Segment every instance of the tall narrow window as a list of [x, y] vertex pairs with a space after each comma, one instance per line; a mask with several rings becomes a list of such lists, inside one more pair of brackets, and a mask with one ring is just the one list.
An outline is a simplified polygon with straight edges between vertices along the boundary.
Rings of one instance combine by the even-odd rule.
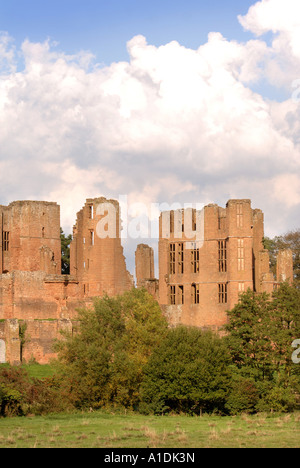
[[174, 233], [174, 211], [171, 211], [170, 214], [170, 233]]
[[176, 303], [176, 289], [174, 285], [171, 285], [170, 288], [170, 303], [171, 305], [175, 305]]
[[218, 242], [218, 246], [219, 264], [219, 272], [226, 272], [227, 270], [227, 245], [226, 240], [223, 240]]
[[89, 218], [92, 219], [94, 218], [94, 209], [93, 205], [89, 205]]
[[244, 240], [242, 239], [238, 239], [238, 271], [244, 271], [245, 267], [244, 256]]
[[192, 273], [198, 273], [199, 271], [199, 248], [196, 248], [196, 244], [194, 244], [194, 246], [191, 250], [191, 257]]
[[91, 240], [91, 244], [93, 247], [94, 243], [94, 231], [92, 231], [90, 232]]
[[243, 204], [239, 203], [237, 205], [237, 227], [243, 227]]
[[195, 304], [199, 304], [200, 300], [199, 284], [192, 284], [192, 303]]
[[245, 284], [243, 283], [239, 283], [238, 286], [239, 293], [243, 293], [245, 290]]
[[219, 291], [219, 303], [222, 304], [227, 303], [227, 285], [226, 283], [222, 283], [218, 285]]
[[196, 209], [193, 209], [192, 212], [192, 230], [195, 231], [196, 231], [197, 227], [197, 213]]
[[3, 231], [2, 236], [2, 250], [5, 251], [9, 251], [9, 241], [10, 243], [9, 236], [9, 232], [7, 231]]
[[183, 285], [179, 285], [178, 288], [178, 304], [183, 305], [184, 303], [184, 287]]
[[184, 272], [184, 245], [183, 243], [179, 243], [178, 246], [178, 272], [181, 274], [185, 273]]
[[169, 270], [170, 274], [175, 274], [175, 244], [173, 243], [172, 242], [169, 246]]

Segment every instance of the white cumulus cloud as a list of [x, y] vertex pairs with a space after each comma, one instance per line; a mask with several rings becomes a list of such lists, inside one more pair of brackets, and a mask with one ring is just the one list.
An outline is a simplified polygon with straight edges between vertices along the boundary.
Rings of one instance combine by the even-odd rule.
[[[69, 232], [77, 214], [87, 197], [127, 195], [130, 202], [226, 203], [229, 198], [252, 198], [254, 206], [265, 210], [267, 233], [279, 234], [293, 227], [299, 218], [300, 142], [299, 138], [300, 104], [291, 98], [283, 102], [272, 101], [252, 89], [262, 78], [277, 86], [288, 86], [289, 80], [300, 78], [300, 56], [298, 49], [299, 1], [264, 0], [255, 4], [244, 17], [238, 18], [242, 26], [258, 36], [247, 42], [229, 41], [218, 32], [210, 33], [206, 42], [193, 51], [175, 41], [158, 47], [147, 43], [147, 39], [140, 34], [127, 42], [129, 61], [114, 63], [106, 67], [98, 66], [92, 53], [83, 51], [73, 56], [64, 53], [48, 40], [43, 43], [24, 41], [20, 50], [15, 50], [13, 41], [6, 32], [0, 35], [0, 189], [1, 205], [16, 199], [48, 199], [61, 203], [62, 225]], [[271, 31], [273, 35], [272, 45], [264, 41], [263, 34]], [[16, 57], [21, 57], [23, 66], [17, 66]]]

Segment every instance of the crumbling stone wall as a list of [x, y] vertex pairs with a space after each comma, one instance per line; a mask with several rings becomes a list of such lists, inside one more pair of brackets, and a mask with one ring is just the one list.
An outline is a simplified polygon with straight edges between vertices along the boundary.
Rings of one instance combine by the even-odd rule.
[[135, 255], [136, 284], [138, 288], [144, 287], [157, 301], [159, 298], [159, 286], [158, 281], [155, 277], [154, 264], [154, 252], [153, 248], [145, 244], [138, 244]]
[[[26, 360], [34, 359], [45, 364], [55, 355], [52, 345], [54, 340], [61, 337], [61, 329], [73, 332], [78, 308], [92, 305], [93, 297], [120, 294], [134, 287], [133, 279], [127, 270], [120, 234], [121, 225], [119, 203], [102, 197], [88, 200], [77, 215], [71, 246], [71, 275], [61, 275], [60, 208], [56, 203], [23, 201], [0, 207], [0, 360], [19, 364], [21, 357]], [[170, 235], [165, 237], [160, 219], [159, 259], [159, 279], [155, 278], [153, 249], [143, 244], [136, 249], [136, 270], [137, 286], [146, 288], [158, 301], [171, 326], [182, 324], [218, 329], [227, 321], [227, 310], [236, 305], [240, 293], [250, 288], [258, 292], [264, 291], [271, 292], [278, 282], [293, 278], [292, 252], [288, 251], [279, 252], [276, 279], [269, 269], [269, 254], [263, 248], [263, 212], [252, 209], [250, 200], [229, 200], [225, 208], [213, 204], [206, 206], [199, 216], [193, 212], [193, 222], [196, 226], [200, 218], [204, 220], [201, 244], [196, 236], [191, 239], [187, 236], [184, 228], [185, 218], [177, 219], [174, 212], [170, 212]], [[20, 326], [25, 327], [25, 342], [20, 338]], [[179, 228], [180, 236], [176, 230], [175, 217]]]
[[120, 235], [120, 213], [118, 201], [102, 198], [88, 199], [82, 209], [77, 215], [77, 220], [73, 230], [73, 239], [70, 247], [71, 267], [71, 274], [76, 277], [81, 287], [81, 297], [88, 297], [103, 296], [103, 294], [113, 295], [120, 294], [133, 287], [133, 279], [127, 270]]
[[[179, 214], [173, 211], [168, 214], [170, 218], [170, 231], [167, 237], [164, 232], [163, 221], [163, 213], [160, 217], [159, 262], [159, 302], [171, 323], [177, 323], [179, 319], [182, 324], [219, 329], [227, 322], [227, 312], [238, 302], [239, 294], [245, 291], [249, 288], [258, 292], [272, 292], [276, 281], [269, 270], [269, 256], [267, 251], [263, 250], [263, 239], [264, 227], [263, 213], [259, 210], [251, 208], [251, 201], [247, 199], [240, 200], [229, 200], [225, 209], [213, 204], [205, 206], [201, 215], [204, 220], [203, 233], [203, 242], [199, 242], [196, 233], [192, 239], [186, 236], [184, 228], [184, 216], [182, 220], [182, 229], [175, 229]], [[280, 254], [278, 265], [278, 277], [292, 279], [292, 259], [290, 253]]]
[[[101, 296], [105, 293], [112, 295], [121, 293], [133, 287], [133, 279], [127, 270], [119, 233], [120, 226], [119, 205], [115, 200], [98, 199], [88, 200], [78, 215], [71, 247], [71, 271], [74, 275], [61, 275], [60, 207], [55, 203], [27, 201], [12, 202], [8, 207], [0, 206], [0, 325], [1, 359], [16, 363], [21, 359], [21, 343], [19, 333], [20, 322], [25, 326], [25, 342], [22, 348], [22, 357], [26, 360], [33, 358], [42, 363], [48, 362], [54, 355], [52, 348], [53, 340], [59, 337], [61, 328], [71, 330], [79, 308], [92, 305], [93, 297]], [[100, 238], [97, 234], [98, 222], [106, 218], [106, 210], [97, 210], [108, 203], [114, 207], [115, 217], [115, 236]]]
[[7, 206], [0, 206], [0, 273], [16, 271], [37, 271], [41, 270], [46, 272], [59, 274], [61, 269], [61, 252], [60, 229], [60, 207], [55, 203], [50, 202], [28, 201], [16, 201]]

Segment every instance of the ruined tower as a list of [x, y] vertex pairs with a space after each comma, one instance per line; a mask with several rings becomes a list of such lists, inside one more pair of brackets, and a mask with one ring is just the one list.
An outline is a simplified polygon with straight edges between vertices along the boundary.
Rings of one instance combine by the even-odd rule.
[[77, 220], [73, 230], [73, 239], [70, 246], [70, 273], [80, 282], [82, 297], [90, 297], [101, 296], [106, 293], [111, 296], [122, 293], [133, 286], [133, 280], [126, 268], [125, 258], [123, 254], [123, 248], [121, 244], [120, 227], [120, 211], [118, 202], [101, 197], [87, 200], [84, 206], [77, 215]]
[[154, 264], [154, 252], [153, 248], [145, 244], [138, 244], [135, 254], [135, 262], [136, 280], [136, 284], [138, 288], [144, 287], [154, 298], [158, 300], [158, 281], [155, 277]]
[[56, 203], [33, 201], [16, 201], [7, 206], [0, 206], [0, 272], [5, 273], [13, 271], [43, 271], [54, 274], [60, 274], [61, 266], [60, 214], [60, 208]]

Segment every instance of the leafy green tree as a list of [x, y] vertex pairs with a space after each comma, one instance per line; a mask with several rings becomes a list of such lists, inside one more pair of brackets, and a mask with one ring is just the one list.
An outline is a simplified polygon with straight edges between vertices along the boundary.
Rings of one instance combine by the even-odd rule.
[[279, 288], [274, 291], [271, 305], [270, 306], [270, 320], [268, 324], [268, 333], [272, 342], [272, 351], [278, 372], [283, 370], [285, 378], [291, 376], [294, 366], [291, 359], [291, 345], [294, 340], [300, 338], [300, 290], [286, 282], [281, 284]]
[[[299, 367], [292, 362], [292, 342], [300, 336], [300, 293], [297, 288], [287, 283], [283, 283], [271, 296], [264, 294], [257, 294], [249, 290], [241, 296], [238, 303], [228, 314], [228, 323], [225, 327], [228, 333], [225, 339], [228, 345], [235, 368], [234, 372], [236, 383], [240, 379], [240, 386], [251, 384], [247, 379], [251, 380], [259, 395], [259, 399], [255, 407], [260, 410], [276, 410], [280, 409], [284, 411], [296, 406], [296, 395], [300, 390]], [[248, 403], [246, 393], [244, 398], [236, 385], [233, 389], [226, 406], [231, 410]], [[251, 389], [251, 385], [247, 387]]]
[[243, 369], [245, 376], [252, 377], [256, 379], [261, 380], [268, 378], [273, 371], [271, 354], [272, 352], [272, 343], [266, 331], [266, 323], [268, 323], [270, 304], [270, 296], [264, 293], [258, 294], [249, 289], [239, 297], [239, 301], [233, 309], [228, 312], [228, 324], [224, 327], [228, 334], [226, 339], [231, 355], [233, 363], [238, 369]]
[[154, 351], [144, 370], [145, 376], [142, 386], [141, 393], [142, 402], [140, 409], [144, 412], [165, 413], [171, 411], [197, 412], [198, 414], [202, 411], [223, 410], [229, 386], [230, 378], [229, 365], [230, 361], [227, 351], [221, 338], [211, 332], [204, 332], [197, 328], [180, 326], [174, 329], [170, 329], [166, 337]]
[[70, 274], [70, 244], [72, 240], [72, 235], [70, 234], [66, 237], [61, 227], [60, 231], [61, 245], [61, 273], [64, 274]]
[[257, 384], [253, 378], [245, 377], [239, 372], [232, 372], [232, 381], [230, 391], [228, 396], [226, 400], [225, 408], [229, 411], [230, 414], [247, 413], [252, 413], [256, 412], [257, 405], [259, 401], [259, 389]]
[[124, 406], [130, 408], [138, 404], [139, 398], [139, 389], [143, 375], [143, 368], [154, 350], [159, 344], [167, 329], [167, 323], [162, 314], [159, 305], [146, 290], [134, 289], [114, 298], [106, 296], [95, 300], [93, 308], [81, 310], [78, 315], [79, 325], [79, 330], [74, 336], [66, 335], [64, 339], [57, 344], [59, 355], [59, 367], [60, 373], [68, 383], [70, 396], [73, 403], [79, 407], [99, 407], [112, 404]]

